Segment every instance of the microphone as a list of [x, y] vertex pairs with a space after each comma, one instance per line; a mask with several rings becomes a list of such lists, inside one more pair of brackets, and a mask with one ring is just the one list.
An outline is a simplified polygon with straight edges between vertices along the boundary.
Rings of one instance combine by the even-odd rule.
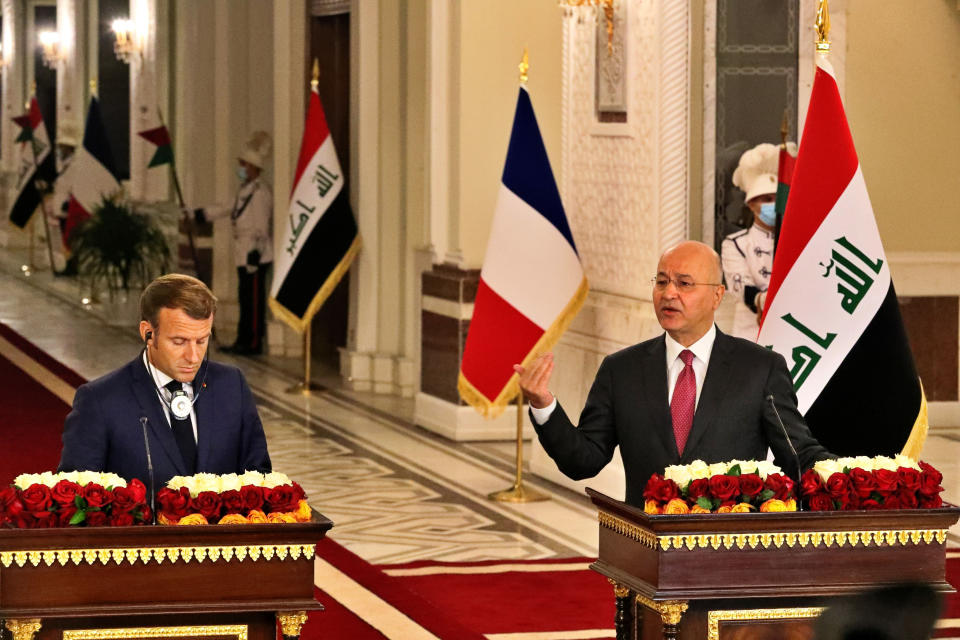
[[143, 415], [140, 419], [144, 440], [149, 478], [150, 488], [150, 501], [152, 524], [156, 524], [155, 495], [155, 485], [154, 474], [147, 430], [147, 426], [148, 418]]
[[802, 512], [802, 497], [800, 492], [801, 484], [801, 475], [802, 471], [798, 455], [786, 428], [780, 416], [775, 403], [775, 399], [773, 394], [769, 394], [766, 398], [774, 412], [778, 423], [792, 453], [796, 464], [797, 482], [796, 486], [797, 504], [798, 510]]

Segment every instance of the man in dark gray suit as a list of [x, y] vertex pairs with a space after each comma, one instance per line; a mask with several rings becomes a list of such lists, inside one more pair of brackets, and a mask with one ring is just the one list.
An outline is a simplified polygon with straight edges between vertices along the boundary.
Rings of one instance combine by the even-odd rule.
[[642, 507], [644, 486], [653, 473], [662, 473], [667, 466], [701, 460], [710, 463], [738, 459], [765, 459], [768, 446], [774, 453], [777, 462], [792, 478], [797, 476], [796, 464], [773, 407], [774, 402], [798, 455], [801, 468], [807, 468], [817, 460], [834, 457], [815, 441], [797, 408], [792, 382], [783, 357], [754, 343], [719, 332], [713, 318], [724, 294], [720, 258], [713, 249], [702, 243], [687, 240], [662, 254], [653, 283], [654, 310], [665, 334], [607, 356], [601, 364], [576, 428], [547, 387], [553, 366], [552, 353], [541, 356], [526, 369], [516, 364], [520, 387], [531, 407], [534, 425], [543, 446], [564, 474], [576, 480], [594, 476], [608, 463], [619, 444], [626, 477], [626, 502]]

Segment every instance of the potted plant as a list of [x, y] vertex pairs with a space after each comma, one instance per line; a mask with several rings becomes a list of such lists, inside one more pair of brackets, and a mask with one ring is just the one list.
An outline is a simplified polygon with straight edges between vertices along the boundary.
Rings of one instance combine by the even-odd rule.
[[[106, 289], [111, 303], [121, 294], [121, 303], [130, 300], [130, 289], [140, 290], [153, 279], [167, 270], [170, 258], [170, 251], [163, 233], [149, 216], [137, 212], [126, 202], [117, 198], [106, 197], [94, 210], [91, 217], [80, 225], [71, 235], [71, 249], [76, 258], [80, 275], [88, 280], [91, 290], [95, 293]], [[108, 319], [115, 318], [114, 314], [108, 312]]]

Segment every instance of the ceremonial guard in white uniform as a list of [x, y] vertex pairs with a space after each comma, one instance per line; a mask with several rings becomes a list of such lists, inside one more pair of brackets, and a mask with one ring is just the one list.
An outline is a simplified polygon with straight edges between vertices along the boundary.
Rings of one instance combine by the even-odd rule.
[[263, 178], [262, 172], [270, 156], [272, 145], [269, 134], [257, 130], [244, 145], [238, 158], [237, 174], [242, 182], [232, 204], [209, 206], [193, 211], [199, 223], [229, 216], [232, 222], [235, 261], [238, 277], [238, 298], [240, 310], [236, 340], [232, 346], [222, 347], [222, 351], [244, 354], [262, 354], [265, 334], [266, 281], [273, 258], [272, 216], [273, 204], [272, 190]]
[[[762, 312], [773, 264], [774, 232], [776, 221], [775, 205], [778, 182], [777, 178], [779, 149], [775, 144], [763, 143], [744, 153], [732, 178], [733, 184], [745, 192], [745, 203], [753, 214], [752, 224], [747, 228], [728, 235], [722, 242], [721, 255], [726, 285], [736, 302], [732, 335], [756, 341], [759, 330], [759, 319]], [[795, 154], [795, 145], [788, 143], [788, 150]]]

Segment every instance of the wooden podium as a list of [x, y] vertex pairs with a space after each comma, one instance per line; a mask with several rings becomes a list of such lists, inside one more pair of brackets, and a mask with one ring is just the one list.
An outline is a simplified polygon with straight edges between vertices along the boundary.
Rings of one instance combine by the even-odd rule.
[[278, 619], [285, 637], [297, 638], [308, 611], [323, 608], [313, 597], [315, 545], [333, 524], [322, 516], [309, 523], [196, 526], [152, 526], [28, 530], [0, 529], [0, 617], [14, 640], [113, 640], [186, 638], [209, 640], [275, 640]]
[[947, 529], [960, 518], [960, 508], [951, 507], [929, 510], [653, 515], [587, 488], [599, 512], [599, 558], [591, 567], [608, 578], [614, 587], [617, 606], [616, 627], [618, 640], [650, 639], [715, 640], [810, 638], [810, 625], [833, 596], [850, 594], [878, 585], [909, 581], [929, 583], [936, 591], [954, 591], [945, 580], [945, 544]]

